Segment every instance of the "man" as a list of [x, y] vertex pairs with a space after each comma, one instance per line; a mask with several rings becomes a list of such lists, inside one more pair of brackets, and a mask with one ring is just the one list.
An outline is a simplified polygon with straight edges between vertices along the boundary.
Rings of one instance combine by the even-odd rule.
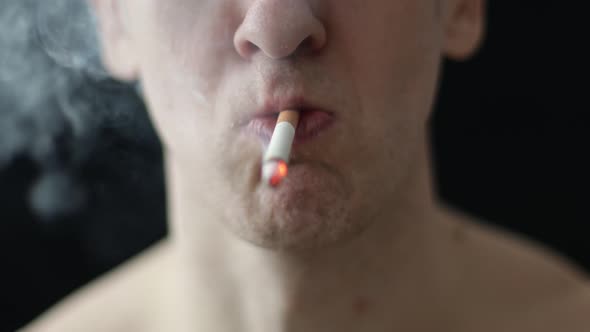
[[[431, 179], [426, 128], [435, 93], [442, 56], [465, 59], [477, 49], [484, 31], [484, 0], [92, 0], [92, 4], [98, 15], [105, 67], [118, 79], [141, 82], [150, 113], [165, 148], [171, 237], [148, 252], [75, 295], [39, 319], [27, 331], [340, 331], [589, 331], [590, 291], [584, 276], [574, 268], [538, 248], [442, 207], [434, 197]], [[260, 182], [261, 157], [268, 142], [268, 121], [284, 108], [301, 111], [303, 137], [293, 147], [289, 176], [275, 189]]]

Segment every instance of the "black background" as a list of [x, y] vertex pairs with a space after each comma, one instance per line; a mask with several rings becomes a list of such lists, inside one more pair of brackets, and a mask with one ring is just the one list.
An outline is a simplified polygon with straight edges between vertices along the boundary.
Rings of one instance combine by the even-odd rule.
[[[589, 139], [587, 115], [588, 105], [583, 90], [589, 84], [576, 80], [584, 77], [582, 68], [587, 59], [579, 54], [585, 39], [583, 21], [575, 18], [576, 9], [555, 1], [492, 1], [489, 6], [489, 20], [487, 38], [480, 53], [466, 64], [446, 63], [439, 99], [432, 121], [434, 153], [439, 195], [448, 203], [478, 217], [516, 231], [544, 244], [590, 271], [590, 258], [585, 230], [588, 219], [588, 163], [586, 157]], [[18, 158], [0, 173], [0, 331], [11, 331], [27, 322], [71, 291], [113, 267], [165, 235], [165, 212], [160, 147], [152, 141], [131, 140], [115, 130], [104, 129], [101, 134], [101, 143], [89, 162], [77, 174], [89, 188], [90, 198], [85, 210], [52, 222], [41, 221], [30, 212], [26, 198], [32, 181], [39, 172], [38, 166], [26, 158]]]

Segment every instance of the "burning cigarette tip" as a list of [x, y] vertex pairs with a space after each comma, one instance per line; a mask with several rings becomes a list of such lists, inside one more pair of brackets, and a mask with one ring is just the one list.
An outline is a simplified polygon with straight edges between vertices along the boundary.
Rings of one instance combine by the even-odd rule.
[[272, 187], [278, 186], [286, 177], [288, 173], [288, 167], [286, 163], [280, 159], [276, 161], [271, 161], [266, 163], [263, 167], [263, 181]]

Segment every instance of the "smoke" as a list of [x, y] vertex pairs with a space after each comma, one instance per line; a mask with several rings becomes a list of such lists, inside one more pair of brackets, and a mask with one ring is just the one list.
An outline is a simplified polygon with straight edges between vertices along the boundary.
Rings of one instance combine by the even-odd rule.
[[63, 67], [83, 70], [98, 78], [108, 78], [107, 74], [100, 64], [99, 53], [100, 55], [99, 44], [96, 34], [96, 21], [85, 0], [55, 0], [51, 1], [37, 1], [36, 16], [36, 27], [41, 45], [47, 54], [58, 64]]
[[76, 174], [96, 148], [100, 131], [107, 127], [116, 129], [133, 139], [144, 139], [151, 135], [149, 123], [133, 86], [123, 84], [110, 79], [99, 61], [99, 45], [95, 31], [95, 20], [84, 0], [0, 0], [0, 169], [7, 166], [17, 157], [28, 157], [40, 165], [42, 173], [31, 189], [30, 203], [34, 211], [43, 219], [52, 219], [68, 214], [84, 205], [85, 190], [76, 178]]

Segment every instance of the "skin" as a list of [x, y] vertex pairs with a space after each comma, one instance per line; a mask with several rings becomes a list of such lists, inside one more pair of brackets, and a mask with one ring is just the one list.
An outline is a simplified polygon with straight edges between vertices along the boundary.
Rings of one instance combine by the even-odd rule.
[[[34, 331], [269, 331], [526, 331], [587, 331], [590, 303], [585, 276], [560, 259], [527, 242], [475, 222], [438, 204], [431, 180], [426, 124], [432, 108], [442, 57], [467, 58], [477, 49], [484, 32], [484, 0], [214, 0], [127, 0], [93, 0], [92, 4], [99, 17], [105, 64], [117, 79], [141, 81], [150, 113], [165, 148], [171, 236], [140, 257], [84, 289], [39, 319], [29, 330]], [[279, 102], [294, 94], [335, 113], [336, 123], [309, 144], [294, 147], [290, 175], [279, 189], [271, 189], [259, 183], [260, 161], [265, 144], [244, 130], [243, 123], [270, 100]]]

